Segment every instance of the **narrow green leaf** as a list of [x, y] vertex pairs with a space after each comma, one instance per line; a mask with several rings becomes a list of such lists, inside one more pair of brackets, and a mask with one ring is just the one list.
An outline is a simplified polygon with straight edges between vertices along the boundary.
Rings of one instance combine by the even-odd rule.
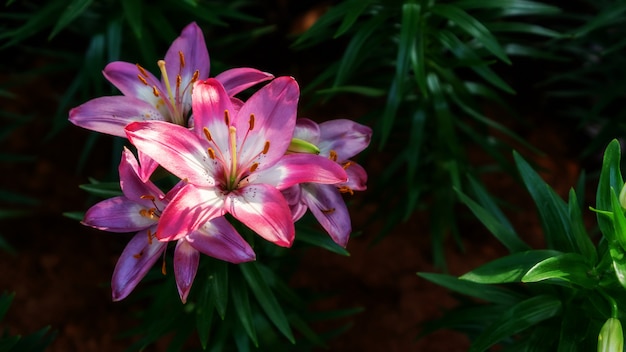
[[211, 279], [205, 281], [199, 294], [200, 295], [196, 309], [196, 329], [203, 349], [207, 349], [213, 317], [213, 313], [215, 309], [215, 304], [212, 296], [211, 287], [213, 284]]
[[141, 0], [122, 0], [122, 6], [126, 20], [131, 28], [134, 34], [137, 39], [142, 39], [142, 29], [143, 25], [142, 20], [142, 4]]
[[528, 251], [514, 253], [504, 257], [499, 258], [483, 265], [461, 276], [460, 279], [485, 284], [491, 284], [515, 282], [520, 282], [526, 273], [534, 266], [538, 263], [551, 257], [560, 255], [561, 252], [550, 250], [532, 250]]
[[279, 330], [290, 342], [295, 343], [295, 339], [291, 330], [288, 320], [274, 294], [269, 287], [259, 269], [259, 264], [256, 262], [249, 262], [238, 265], [259, 304], [272, 322]]
[[480, 43], [490, 52], [505, 63], [510, 64], [511, 63], [505, 52], [496, 39], [486, 27], [482, 23], [459, 7], [454, 5], [442, 4], [436, 4], [430, 8], [431, 12], [445, 18], [454, 23]]
[[626, 289], [626, 252], [623, 247], [614, 241], [608, 244], [609, 248], [609, 252], [612, 260], [614, 270], [617, 278], [620, 284]]
[[540, 295], [528, 299], [513, 306], [491, 325], [479, 336], [474, 340], [469, 351], [472, 352], [484, 351], [495, 344], [507, 338], [523, 331], [547, 319], [557, 316], [561, 311], [562, 304], [557, 298], [545, 295]]
[[426, 111], [421, 107], [417, 107], [412, 115], [411, 122], [410, 136], [408, 142], [402, 157], [406, 160], [407, 176], [406, 178], [408, 191], [407, 197], [408, 201], [405, 207], [404, 219], [408, 219], [417, 205], [417, 201], [421, 190], [420, 183], [416, 181], [416, 177], [422, 157], [421, 156], [421, 150], [424, 140], [424, 134], [426, 123]]
[[91, 179], [92, 183], [90, 184], [85, 184], [79, 185], [79, 189], [80, 188], [94, 195], [105, 198], [109, 198], [123, 195], [122, 193], [119, 182], [99, 182]]
[[212, 282], [211, 289], [211, 293], [216, 309], [222, 320], [224, 320], [226, 313], [228, 302], [228, 296], [229, 290], [228, 281], [228, 263], [221, 261], [212, 262], [213, 269], [208, 281]]
[[536, 282], [546, 280], [554, 279], [558, 281], [560, 280], [589, 289], [595, 287], [599, 281], [599, 277], [592, 276], [593, 269], [586, 258], [577, 253], [565, 253], [560, 255], [548, 258], [538, 263], [529, 270], [522, 278], [522, 282]]
[[350, 4], [349, 11], [346, 12], [342, 22], [333, 37], [335, 39], [347, 32], [354, 24], [364, 11], [370, 6], [371, 0], [354, 0], [350, 1], [344, 1]]
[[232, 296], [232, 302], [240, 322], [245, 330], [247, 334], [257, 348], [259, 347], [256, 330], [254, 323], [254, 315], [251, 308], [248, 293], [248, 289], [239, 276], [235, 276], [232, 281], [232, 286], [230, 291]]
[[307, 228], [299, 227], [297, 232], [296, 239], [297, 241], [301, 241], [305, 243], [325, 249], [337, 254], [345, 256], [350, 256], [349, 252], [344, 248], [337, 244], [326, 234]]
[[471, 199], [460, 191], [456, 189], [455, 190], [460, 199], [474, 214], [501, 243], [512, 253], [526, 251], [532, 249], [525, 242], [520, 239], [516, 232], [508, 227], [507, 224], [503, 224], [490, 212]]
[[493, 32], [509, 32], [529, 34], [551, 38], [557, 38], [562, 36], [562, 34], [558, 32], [542, 26], [530, 23], [514, 22], [506, 21], [508, 22], [497, 22], [488, 24], [489, 29]]
[[84, 218], [85, 212], [83, 211], [77, 211], [75, 212], [64, 212], [62, 215], [70, 219], [78, 221], [82, 221]]
[[51, 39], [70, 23], [76, 18], [82, 14], [91, 4], [94, 0], [72, 0], [72, 2], [66, 6], [48, 38], [49, 41]]
[[577, 199], [576, 193], [572, 188], [569, 193], [569, 200], [568, 204], [569, 208], [569, 215], [572, 231], [572, 235], [580, 254], [582, 254], [587, 259], [590, 264], [595, 264], [597, 261], [597, 253], [595, 247], [586, 231], [584, 221], [580, 206]]
[[525, 185], [538, 208], [539, 216], [541, 220], [548, 248], [560, 250], [566, 252], [580, 252], [573, 237], [569, 217], [569, 211], [567, 206], [563, 200], [556, 194], [518, 153], [514, 151], [514, 158], [518, 168], [521, 177]]
[[320, 89], [315, 92], [318, 94], [329, 94], [333, 95], [339, 93], [353, 93], [361, 95], [368, 97], [381, 97], [386, 94], [386, 90], [381, 89], [372, 87], [352, 85], [346, 85], [342, 86], [338, 86], [325, 89]]
[[524, 299], [524, 296], [510, 290], [500, 287], [487, 285], [457, 278], [451, 275], [431, 273], [422, 273], [417, 273], [417, 275], [429, 281], [446, 288], [459, 293], [484, 300], [490, 302], [508, 305], [514, 304]]
[[624, 249], [626, 249], [626, 217], [624, 214], [624, 210], [621, 205], [617, 197], [616, 191], [611, 187], [611, 202], [613, 217], [612, 215], [614, 232], [615, 237], [614, 240]]
[[[624, 186], [624, 182], [622, 176], [620, 167], [621, 161], [620, 143], [616, 140], [612, 140], [606, 148], [603, 158], [603, 162], [596, 195], [596, 209], [603, 211], [612, 211], [612, 189], [619, 190]], [[614, 235], [613, 220], [598, 212], [597, 219], [598, 225], [603, 235], [610, 241], [615, 239]]]
[[454, 3], [462, 9], [501, 9], [500, 17], [515, 16], [538, 15], [556, 14], [562, 11], [557, 6], [545, 4], [540, 2], [525, 0], [461, 0]]

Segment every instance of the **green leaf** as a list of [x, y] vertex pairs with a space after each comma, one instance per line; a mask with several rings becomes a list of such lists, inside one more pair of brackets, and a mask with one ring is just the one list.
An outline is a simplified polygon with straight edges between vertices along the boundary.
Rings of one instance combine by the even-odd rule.
[[247, 334], [257, 348], [259, 345], [256, 330], [254, 323], [254, 315], [251, 308], [248, 292], [248, 289], [243, 282], [242, 278], [236, 276], [231, 280], [232, 284], [231, 291], [232, 301], [240, 323], [241, 323]]
[[593, 269], [586, 258], [577, 253], [565, 253], [560, 255], [548, 258], [538, 263], [529, 270], [522, 278], [522, 282], [536, 282], [546, 280], [554, 279], [558, 281], [560, 280], [589, 289], [595, 287], [599, 281], [599, 277], [592, 277]]
[[238, 265], [259, 304], [272, 322], [279, 330], [291, 343], [295, 343], [295, 339], [291, 330], [288, 320], [285, 315], [273, 292], [271, 291], [259, 269], [259, 264], [256, 262], [246, 262]]
[[211, 288], [213, 284], [212, 280], [209, 279], [204, 282], [202, 289], [199, 293], [200, 296], [195, 310], [196, 312], [196, 329], [203, 349], [207, 348], [209, 339], [215, 306], [214, 300], [212, 296]]
[[131, 28], [134, 34], [137, 39], [142, 39], [142, 26], [143, 28], [142, 19], [142, 12], [143, 14], [142, 4], [141, 0], [122, 0], [122, 6], [126, 20]]
[[386, 90], [381, 89], [372, 87], [352, 85], [347, 85], [343, 86], [338, 86], [325, 89], [320, 89], [315, 92], [318, 94], [328, 94], [333, 95], [339, 93], [353, 93], [364, 96], [369, 97], [381, 97], [386, 94]]
[[616, 189], [611, 188], [611, 198], [612, 214], [614, 233], [614, 239], [611, 241], [615, 241], [624, 249], [626, 249], [626, 217], [624, 214], [624, 210], [621, 205], [617, 197]]
[[417, 273], [417, 275], [427, 280], [451, 290], [457, 292], [473, 297], [475, 297], [490, 302], [509, 305], [514, 304], [524, 299], [524, 296], [507, 289], [500, 287], [492, 286], [460, 279], [450, 275], [431, 273]]
[[344, 248], [337, 244], [326, 234], [307, 228], [303, 228], [299, 227], [296, 237], [296, 240], [316, 246], [344, 256], [350, 256], [349, 252]]
[[69, 5], [64, 8], [61, 15], [48, 38], [49, 41], [51, 39], [70, 23], [84, 12], [91, 4], [94, 0], [73, 0]]
[[465, 9], [486, 9], [493, 8], [502, 10], [500, 16], [504, 17], [511, 16], [544, 15], [560, 13], [562, 11], [556, 6], [545, 4], [540, 2], [524, 0], [461, 0], [455, 2], [456, 6]]
[[472, 352], [484, 351], [495, 344], [509, 337], [519, 333], [547, 319], [557, 316], [561, 311], [562, 304], [557, 298], [546, 295], [539, 295], [518, 303], [505, 312], [502, 316], [491, 325], [480, 335], [474, 340], [469, 351]]
[[489, 211], [482, 207], [460, 191], [455, 188], [455, 190], [460, 199], [498, 240], [511, 252], [520, 252], [532, 249], [525, 242], [521, 240], [515, 231], [508, 227], [508, 224], [503, 224]]
[[123, 194], [121, 190], [119, 182], [99, 182], [92, 179], [91, 184], [87, 184], [79, 185], [79, 189], [80, 188], [94, 195], [104, 198], [109, 198], [119, 196]]
[[496, 39], [486, 27], [482, 23], [459, 7], [454, 5], [442, 4], [437, 4], [429, 8], [431, 12], [445, 18], [454, 23], [480, 43], [490, 52], [505, 63], [510, 64], [511, 63], [505, 52]]
[[527, 272], [538, 263], [551, 257], [560, 255], [561, 252], [550, 250], [532, 250], [528, 251], [514, 253], [504, 257], [499, 258], [481, 266], [461, 276], [459, 279], [471, 281], [476, 283], [491, 284], [516, 282], [520, 282]]
[[514, 151], [514, 158], [523, 181], [530, 194], [538, 208], [538, 212], [541, 220], [548, 248], [560, 250], [566, 252], [581, 252], [572, 233], [569, 216], [569, 209], [563, 200], [556, 194], [518, 153]]
[[70, 219], [78, 221], [82, 221], [84, 218], [85, 212], [83, 211], [77, 211], [75, 212], [64, 212], [62, 215]]
[[[620, 143], [615, 139], [610, 142], [605, 151], [603, 158], [603, 162], [596, 195], [596, 209], [603, 211], [612, 211], [612, 196], [613, 192], [612, 189], [616, 190], [620, 190], [624, 185], [620, 166], [621, 162]], [[603, 235], [610, 241], [615, 240], [613, 222], [613, 220], [598, 212], [597, 219], [598, 225]]]
[[570, 189], [568, 207], [569, 205], [569, 216], [573, 239], [580, 253], [587, 259], [590, 264], [595, 264], [597, 261], [597, 253], [595, 247], [586, 231], [584, 221], [580, 206], [577, 199], [576, 192], [572, 189]]
[[349, 6], [349, 11], [347, 11], [344, 17], [342, 22], [333, 37], [335, 39], [347, 32], [354, 24], [364, 11], [369, 7], [372, 0], [354, 0], [350, 1], [345, 1]]
[[209, 277], [209, 281], [212, 282], [211, 293], [216, 309], [222, 320], [224, 320], [226, 313], [228, 302], [228, 294], [229, 290], [228, 281], [228, 263], [221, 261], [214, 261], [212, 274]]

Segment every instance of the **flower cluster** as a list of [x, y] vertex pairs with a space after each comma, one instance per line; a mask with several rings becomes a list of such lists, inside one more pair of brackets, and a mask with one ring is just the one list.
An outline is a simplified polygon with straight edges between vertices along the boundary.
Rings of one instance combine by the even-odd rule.
[[[224, 216], [228, 214], [268, 241], [283, 247], [292, 246], [295, 234], [294, 223], [309, 209], [335, 242], [345, 247], [351, 230], [350, 218], [341, 194], [365, 189], [366, 174], [363, 168], [349, 159], [369, 145], [372, 129], [348, 120], [327, 121], [321, 124], [296, 116], [300, 88], [292, 77], [278, 77], [252, 68], [236, 68], [209, 79], [209, 57], [200, 28], [193, 22], [185, 28], [160, 61], [161, 81], [141, 66], [123, 62], [113, 62], [105, 67], [104, 74], [124, 95], [96, 98], [71, 110], [69, 118], [72, 123], [91, 130], [127, 138], [137, 150], [138, 158], [128, 149], [124, 150], [119, 168], [120, 184], [124, 195], [102, 201], [88, 210], [83, 221], [85, 225], [112, 232], [137, 232], [123, 252], [114, 271], [112, 285], [114, 301], [125, 298], [166, 250], [168, 242], [175, 241], [174, 272], [181, 300], [185, 302], [197, 270], [200, 253], [233, 263], [255, 260], [255, 253]], [[159, 165], [180, 180], [169, 192], [163, 193], [149, 178]], [[266, 82], [244, 102], [234, 96], [241, 91]]]

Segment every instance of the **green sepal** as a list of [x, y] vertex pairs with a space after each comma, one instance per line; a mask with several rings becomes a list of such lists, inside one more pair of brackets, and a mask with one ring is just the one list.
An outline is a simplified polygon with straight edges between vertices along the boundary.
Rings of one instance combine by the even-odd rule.
[[286, 152], [296, 153], [300, 153], [319, 154], [320, 150], [317, 146], [307, 141], [300, 139], [296, 138], [292, 138], [291, 142]]

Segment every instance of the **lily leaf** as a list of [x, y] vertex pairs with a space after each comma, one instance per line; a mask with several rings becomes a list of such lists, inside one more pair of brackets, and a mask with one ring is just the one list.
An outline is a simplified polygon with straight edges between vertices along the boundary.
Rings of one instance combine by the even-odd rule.
[[591, 276], [592, 268], [586, 258], [577, 253], [565, 253], [560, 255], [548, 258], [538, 263], [529, 270], [522, 278], [522, 282], [535, 282], [552, 279], [569, 283], [590, 289], [597, 285], [599, 278]]
[[211, 290], [211, 295], [215, 304], [215, 307], [222, 320], [224, 320], [228, 303], [228, 294], [229, 290], [228, 281], [228, 265], [224, 262], [216, 261], [212, 264], [214, 269], [208, 280], [212, 281]]
[[232, 281], [232, 287], [231, 291], [233, 304], [239, 321], [242, 325], [248, 336], [257, 348], [259, 347], [256, 330], [254, 323], [254, 314], [251, 309], [249, 297], [248, 293], [248, 289], [239, 276], [235, 276]]
[[[612, 140], [606, 148], [603, 158], [603, 162], [596, 197], [596, 209], [603, 211], [612, 211], [612, 189], [616, 190], [620, 190], [624, 185], [620, 167], [620, 157], [621, 159], [620, 145], [617, 140]], [[610, 241], [615, 240], [613, 220], [598, 212], [597, 219], [598, 225], [602, 234]]]
[[500, 287], [492, 286], [460, 279], [450, 275], [431, 273], [418, 273], [419, 276], [427, 280], [451, 290], [470, 296], [478, 298], [490, 302], [509, 305], [519, 302], [524, 299], [524, 296], [510, 290]]
[[460, 279], [485, 284], [491, 284], [517, 282], [521, 282], [525, 274], [538, 263], [552, 257], [560, 255], [562, 253], [554, 250], [531, 250], [529, 251], [519, 252], [494, 260], [475, 269], [461, 276]]

